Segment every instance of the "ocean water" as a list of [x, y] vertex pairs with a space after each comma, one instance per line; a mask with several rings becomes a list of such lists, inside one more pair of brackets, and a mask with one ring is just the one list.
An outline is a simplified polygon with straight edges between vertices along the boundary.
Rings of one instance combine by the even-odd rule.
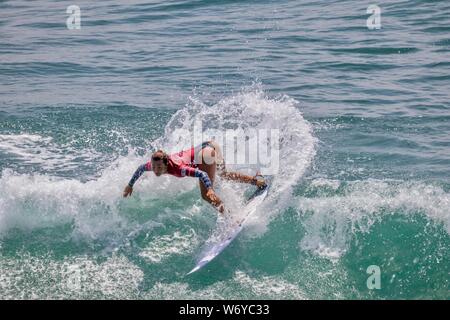
[[[381, 29], [369, 30], [366, 24], [368, 3], [357, 1], [223, 1], [209, 0], [76, 2], [81, 10], [81, 29], [69, 30], [66, 25], [68, 1], [17, 1], [0, 2], [0, 299], [446, 299], [450, 298], [450, 3], [446, 1], [385, 1], [377, 3], [381, 9]], [[242, 234], [216, 259], [201, 271], [187, 277], [203, 244], [215, 229], [218, 214], [200, 198], [196, 180], [159, 177], [147, 172], [137, 183], [132, 198], [123, 199], [121, 193], [137, 166], [147, 161], [152, 151], [159, 147], [174, 151], [191, 145], [188, 135], [180, 135], [198, 122], [202, 123], [205, 136], [216, 130], [278, 129], [280, 169], [274, 176], [272, 193]], [[249, 187], [219, 181], [218, 192], [233, 212], [239, 212]], [[367, 286], [371, 279], [370, 266], [379, 267], [379, 287]], [[238, 170], [256, 169], [237, 165]]]

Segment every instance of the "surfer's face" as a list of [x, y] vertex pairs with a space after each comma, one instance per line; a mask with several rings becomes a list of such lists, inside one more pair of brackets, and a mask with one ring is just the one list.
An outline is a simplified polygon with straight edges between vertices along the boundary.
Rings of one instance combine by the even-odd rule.
[[156, 174], [154, 175], [159, 176], [166, 172], [167, 167], [162, 160], [156, 161], [152, 160], [152, 171]]

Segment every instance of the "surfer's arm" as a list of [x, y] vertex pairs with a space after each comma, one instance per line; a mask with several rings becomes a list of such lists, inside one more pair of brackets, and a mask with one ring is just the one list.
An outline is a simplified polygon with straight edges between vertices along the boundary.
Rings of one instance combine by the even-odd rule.
[[151, 171], [151, 163], [150, 161], [146, 163], [139, 166], [133, 175], [128, 184], [131, 188], [133, 187], [135, 183], [139, 178], [145, 171]]
[[182, 175], [185, 176], [198, 177], [206, 190], [205, 196], [207, 201], [217, 208], [219, 212], [223, 213], [225, 208], [221, 200], [215, 193], [212, 186], [212, 183], [207, 173], [201, 170], [186, 166], [182, 168]]

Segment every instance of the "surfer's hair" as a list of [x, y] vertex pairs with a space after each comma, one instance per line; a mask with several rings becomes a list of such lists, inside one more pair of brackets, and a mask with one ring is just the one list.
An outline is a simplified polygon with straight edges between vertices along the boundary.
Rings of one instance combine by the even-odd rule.
[[162, 160], [165, 165], [167, 165], [168, 161], [168, 157], [166, 153], [162, 150], [157, 150], [157, 151], [153, 153], [152, 157], [152, 161], [158, 161]]

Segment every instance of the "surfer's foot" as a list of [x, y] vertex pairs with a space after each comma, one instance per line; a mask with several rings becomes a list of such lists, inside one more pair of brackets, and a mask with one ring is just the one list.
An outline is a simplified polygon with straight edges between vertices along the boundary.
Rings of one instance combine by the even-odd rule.
[[254, 183], [259, 189], [263, 189], [267, 187], [267, 184], [264, 178], [261, 174], [256, 174], [253, 179], [254, 179]]
[[223, 214], [224, 216], [225, 211], [225, 207], [223, 203], [222, 203], [217, 206], [216, 207], [216, 208], [222, 216]]

